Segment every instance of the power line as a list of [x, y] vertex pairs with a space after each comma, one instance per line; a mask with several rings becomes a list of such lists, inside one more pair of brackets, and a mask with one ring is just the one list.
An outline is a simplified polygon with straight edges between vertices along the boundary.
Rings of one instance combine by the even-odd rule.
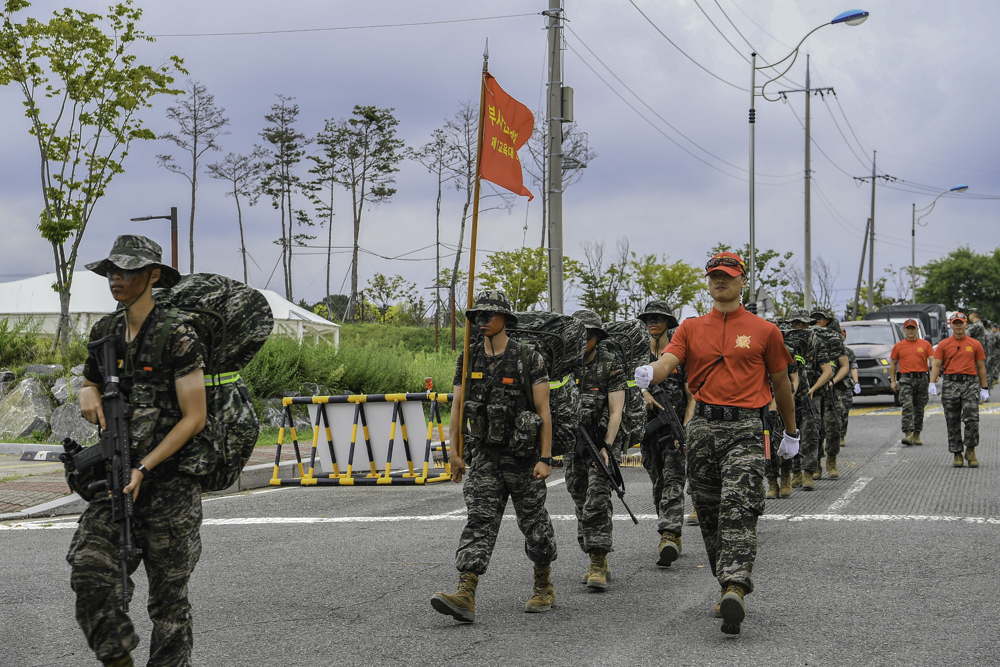
[[792, 49], [792, 48], [777, 38], [760, 25], [744, 10], [733, 0], [730, 2], [752, 23], [765, 34], [787, 49]]
[[473, 18], [419, 22], [332, 27], [324, 28], [311, 28], [279, 30], [230, 32], [210, 33], [196, 33], [149, 35], [154, 38], [173, 37], [203, 37], [236, 36], [303, 33], [351, 30], [438, 25], [514, 18], [532, 16], [539, 16], [538, 12]]
[[[846, 171], [830, 158], [818, 143], [814, 137], [810, 137], [811, 142], [830, 163], [833, 166], [842, 173], [847, 176], [853, 178], [852, 174]], [[786, 105], [791, 111], [804, 130], [804, 123], [798, 116], [791, 104], [790, 103]]]
[[[753, 52], [758, 54], [758, 57], [768, 66], [772, 65], [768, 61], [761, 56], [760, 51], [751, 44], [724, 10], [717, 0], [714, 1], [719, 10], [729, 23]], [[805, 87], [800, 84], [793, 81], [785, 75], [778, 78], [783, 79], [793, 86], [800, 88]], [[695, 2], [706, 16], [707, 19], [709, 17], [697, 0]], [[712, 21], [710, 17], [709, 20], [721, 34], [721, 30]], [[745, 61], [749, 63], [750, 61], [743, 56]], [[727, 43], [730, 40], [726, 39]], [[734, 48], [739, 52], [734, 45]]]
[[[832, 110], [826, 100], [826, 96], [821, 94], [821, 98], [831, 117], [837, 129], [844, 141], [855, 157], [865, 168], [871, 167], [858, 155], [842, 130], [834, 115]], [[885, 174], [879, 174], [880, 176]]]

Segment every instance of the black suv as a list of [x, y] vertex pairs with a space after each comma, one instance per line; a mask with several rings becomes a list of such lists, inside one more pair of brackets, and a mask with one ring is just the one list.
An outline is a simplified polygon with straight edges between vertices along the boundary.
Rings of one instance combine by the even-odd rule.
[[874, 395], [887, 394], [893, 396], [894, 401], [898, 404], [898, 396], [892, 391], [889, 376], [890, 355], [894, 345], [905, 337], [898, 323], [887, 321], [868, 320], [842, 322], [842, 326], [846, 332], [845, 344], [855, 353], [858, 365], [859, 384], [861, 385], [861, 395]]

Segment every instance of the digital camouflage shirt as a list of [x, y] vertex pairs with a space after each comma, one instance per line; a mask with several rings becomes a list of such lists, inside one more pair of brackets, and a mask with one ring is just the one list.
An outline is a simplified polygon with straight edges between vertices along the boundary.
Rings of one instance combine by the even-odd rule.
[[[165, 324], [166, 309], [156, 304], [133, 341], [126, 343], [124, 313], [119, 311], [103, 319], [92, 328], [89, 341], [99, 340], [105, 319], [112, 318], [110, 332], [118, 335], [119, 374], [123, 391], [132, 406], [131, 430], [133, 460], [137, 461], [155, 448], [180, 420], [182, 416], [173, 381], [204, 367], [202, 346], [194, 329], [183, 314], [173, 321], [167, 336], [160, 368], [154, 368], [155, 346]], [[84, 378], [102, 387], [104, 380], [97, 350], [90, 350], [84, 366]], [[169, 471], [176, 463], [176, 455], [156, 467], [159, 474]]]
[[[588, 427], [592, 437], [597, 442], [603, 441], [609, 421], [609, 412], [608, 395], [618, 391], [628, 391], [627, 380], [621, 361], [603, 340], [596, 346], [593, 359], [586, 363], [583, 376], [580, 383], [581, 397], [584, 413], [583, 423]], [[621, 444], [624, 434], [620, 427], [614, 442]]]

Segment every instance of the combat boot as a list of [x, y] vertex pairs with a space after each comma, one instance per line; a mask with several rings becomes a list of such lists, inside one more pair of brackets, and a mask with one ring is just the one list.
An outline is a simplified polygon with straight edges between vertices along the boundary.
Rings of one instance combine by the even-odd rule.
[[781, 471], [779, 493], [781, 498], [788, 498], [792, 493], [793, 486], [792, 475], [791, 471]]
[[954, 453], [953, 467], [964, 467], [965, 461], [961, 452], [956, 452], [958, 453]]
[[813, 480], [820, 480], [823, 476], [823, 457], [819, 457], [817, 461], [817, 469], [812, 472], [811, 476]]
[[973, 468], [977, 468], [979, 465], [979, 463], [975, 453], [975, 448], [967, 448], [965, 452], [965, 458], [968, 462], [969, 467]]
[[779, 489], [778, 482], [776, 478], [768, 478], [768, 488], [765, 494], [765, 499], [774, 499], [778, 498]]
[[814, 483], [815, 474], [810, 471], [803, 471], [802, 476], [802, 489], [806, 491], [811, 491], [815, 490], [815, 481]]
[[685, 523], [688, 525], [699, 525], [699, 521], [697, 513], [695, 509], [691, 509], [693, 510], [686, 516]]
[[661, 535], [659, 546], [657, 565], [667, 567], [678, 558], [681, 551], [681, 537], [669, 531], [664, 531]]
[[103, 663], [108, 667], [134, 667], [134, 662], [132, 657], [130, 653], [126, 653], [125, 655], [119, 658], [109, 662]]
[[599, 590], [603, 590], [607, 588], [607, 583], [610, 574], [610, 570], [607, 559], [607, 553], [602, 551], [595, 550], [590, 552], [591, 562], [587, 584], [588, 588]]
[[550, 578], [551, 572], [551, 566], [542, 567], [534, 566], [534, 581], [532, 595], [525, 605], [524, 611], [527, 613], [537, 613], [549, 611], [555, 604], [556, 595], [555, 597], [554, 586]]
[[920, 438], [920, 431], [913, 431], [911, 437], [911, 441], [913, 445], [920, 446], [923, 444]]
[[913, 445], [912, 439], [913, 431], [905, 431], [903, 437], [901, 441], [903, 445], [907, 445], [908, 446]]
[[460, 622], [472, 623], [475, 619], [475, 595], [478, 584], [478, 576], [471, 572], [461, 572], [458, 587], [456, 594], [435, 593], [432, 597], [431, 602], [432, 607], [440, 613], [451, 616]]
[[803, 476], [804, 478], [803, 471], [798, 471], [793, 473], [791, 480], [791, 488], [798, 488], [802, 486]]
[[837, 462], [837, 455], [831, 455], [833, 454], [827, 456], [827, 472], [831, 480], [832, 479], [839, 479], [839, 470]]
[[720, 601], [720, 611], [723, 621], [721, 629], [724, 634], [739, 634], [741, 630], [741, 624], [745, 617], [746, 613], [744, 598], [746, 590], [742, 584], [736, 583], [730, 583]]
[[720, 594], [720, 598], [718, 602], [714, 605], [713, 609], [713, 613], [715, 618], [722, 618], [721, 609], [721, 603], [727, 589], [723, 587]]
[[843, 436], [841, 436], [840, 441], [840, 447], [842, 448], [846, 446], [845, 441], [845, 437]]

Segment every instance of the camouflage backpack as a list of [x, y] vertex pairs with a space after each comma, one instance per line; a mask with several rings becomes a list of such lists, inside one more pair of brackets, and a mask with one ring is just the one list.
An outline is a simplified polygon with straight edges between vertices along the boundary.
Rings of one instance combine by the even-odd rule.
[[[154, 289], [154, 300], [168, 308], [167, 317], [177, 319], [183, 314], [189, 317], [204, 347], [207, 414], [205, 429], [177, 453], [179, 471], [197, 476], [203, 491], [218, 491], [233, 486], [252, 454], [259, 432], [259, 423], [247, 388], [238, 373], [264, 345], [273, 328], [273, 315], [265, 297], [258, 291], [238, 281], [214, 274], [203, 273], [184, 276], [172, 289]], [[155, 353], [161, 356], [164, 347], [160, 342]]]
[[620, 358], [626, 374], [628, 386], [621, 427], [625, 431], [626, 437], [623, 441], [623, 450], [641, 442], [645, 430], [646, 418], [646, 408], [641, 389], [636, 384], [634, 378], [637, 367], [649, 364], [650, 338], [647, 327], [641, 320], [635, 319], [604, 324], [604, 330], [609, 334], [607, 342]]
[[545, 362], [550, 380], [550, 408], [552, 423], [552, 456], [558, 456], [572, 450], [576, 444], [581, 415], [581, 398], [579, 388], [575, 380], [582, 376], [587, 336], [584, 325], [571, 316], [543, 311], [517, 312], [518, 326], [507, 329], [509, 334], [528, 347], [540, 353]]

